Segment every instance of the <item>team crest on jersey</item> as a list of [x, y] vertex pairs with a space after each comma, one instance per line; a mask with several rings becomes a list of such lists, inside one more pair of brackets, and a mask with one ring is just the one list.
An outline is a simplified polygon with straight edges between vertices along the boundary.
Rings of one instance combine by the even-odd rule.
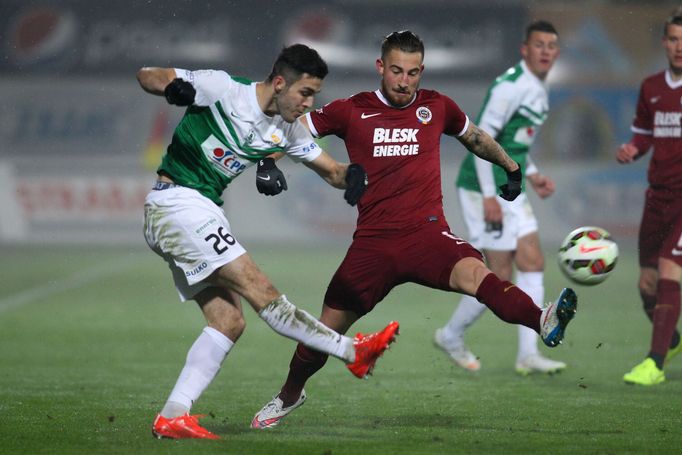
[[429, 123], [432, 119], [432, 113], [428, 107], [420, 106], [416, 111], [416, 116], [419, 122], [425, 125]]
[[244, 140], [244, 145], [249, 145], [254, 141], [255, 137], [255, 132], [252, 128]]

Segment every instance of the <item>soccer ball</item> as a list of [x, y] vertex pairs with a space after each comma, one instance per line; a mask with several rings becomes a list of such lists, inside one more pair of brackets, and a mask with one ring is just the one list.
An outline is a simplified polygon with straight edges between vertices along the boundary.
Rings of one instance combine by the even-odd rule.
[[566, 276], [574, 282], [583, 285], [595, 285], [604, 281], [611, 273], [615, 267], [619, 253], [617, 244], [611, 238], [609, 233], [602, 228], [588, 226], [578, 228], [569, 233], [562, 243], [558, 255], [559, 267]]

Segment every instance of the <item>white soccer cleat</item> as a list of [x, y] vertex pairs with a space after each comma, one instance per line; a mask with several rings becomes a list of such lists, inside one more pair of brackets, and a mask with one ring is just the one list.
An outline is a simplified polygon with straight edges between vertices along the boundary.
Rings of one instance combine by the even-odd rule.
[[573, 290], [569, 288], [564, 288], [555, 302], [543, 309], [540, 319], [540, 334], [543, 341], [548, 347], [554, 347], [561, 343], [563, 339], [566, 327], [576, 313], [577, 303], [577, 296]]
[[564, 362], [552, 360], [539, 354], [534, 354], [517, 361], [515, 367], [517, 373], [523, 376], [527, 376], [532, 373], [536, 372], [546, 374], [553, 374], [565, 369], [567, 366]]
[[254, 417], [251, 423], [251, 428], [258, 429], [264, 429], [271, 428], [279, 424], [280, 420], [297, 408], [304, 404], [307, 398], [305, 390], [302, 390], [301, 394], [297, 401], [290, 406], [286, 407], [283, 406], [283, 402], [277, 395], [261, 409]]
[[445, 342], [443, 338], [443, 329], [437, 329], [434, 338], [434, 344], [446, 353], [455, 364], [469, 371], [475, 372], [480, 370], [481, 366], [480, 362], [478, 359], [463, 343], [455, 345], [450, 345]]

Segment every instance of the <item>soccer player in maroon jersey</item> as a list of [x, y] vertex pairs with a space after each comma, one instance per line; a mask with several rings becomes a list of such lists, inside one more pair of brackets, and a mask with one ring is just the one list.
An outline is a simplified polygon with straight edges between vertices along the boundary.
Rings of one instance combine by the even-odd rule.
[[624, 375], [624, 382], [633, 384], [653, 385], [665, 382], [664, 365], [682, 351], [679, 332], [676, 328], [681, 308], [680, 281], [682, 277], [682, 177], [682, 80], [682, 8], [678, 8], [664, 25], [663, 45], [669, 64], [667, 69], [645, 79], [641, 85], [635, 117], [631, 128], [633, 132], [632, 140], [618, 149], [616, 158], [619, 163], [628, 164], [644, 155], [649, 149], [654, 148], [648, 170], [648, 186], [639, 235], [639, 261], [640, 267], [639, 288], [645, 312], [653, 324], [653, 333], [649, 352], [645, 360]]
[[[455, 137], [471, 152], [504, 168], [509, 182], [500, 187], [502, 197], [511, 201], [520, 193], [521, 169], [489, 135], [472, 123], [453, 100], [433, 90], [418, 89], [423, 71], [424, 46], [420, 38], [410, 31], [393, 32], [385, 38], [376, 66], [381, 78], [381, 88], [332, 102], [301, 119], [316, 136], [336, 135], [344, 140], [352, 165], [366, 169], [368, 185], [358, 203], [359, 215], [352, 244], [327, 289], [320, 321], [344, 334], [356, 320], [369, 312], [397, 285], [412, 282], [433, 288], [475, 296], [505, 322], [525, 325], [540, 333], [546, 345], [556, 346], [563, 337], [566, 326], [575, 313], [578, 298], [571, 289], [564, 289], [556, 301], [541, 311], [530, 297], [509, 281], [502, 281], [485, 266], [481, 253], [467, 242], [451, 232], [443, 214], [440, 166], [440, 141], [443, 134]], [[302, 404], [307, 397], [303, 388], [306, 381], [325, 364], [328, 356], [299, 344], [291, 361], [289, 375], [279, 394], [255, 415], [251, 424], [252, 428], [267, 428], [277, 425], [282, 418]]]

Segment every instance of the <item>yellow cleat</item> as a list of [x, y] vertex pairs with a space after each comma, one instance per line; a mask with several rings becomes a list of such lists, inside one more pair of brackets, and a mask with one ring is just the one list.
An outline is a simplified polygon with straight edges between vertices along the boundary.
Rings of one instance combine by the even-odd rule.
[[664, 371], [658, 368], [654, 360], [650, 358], [646, 358], [645, 360], [636, 366], [629, 372], [624, 375], [623, 380], [627, 383], [648, 386], [660, 384], [665, 381]]
[[677, 345], [676, 347], [672, 348], [669, 349], [665, 358], [664, 363], [667, 366], [670, 361], [676, 356], [682, 352], [682, 341], [680, 341]]

